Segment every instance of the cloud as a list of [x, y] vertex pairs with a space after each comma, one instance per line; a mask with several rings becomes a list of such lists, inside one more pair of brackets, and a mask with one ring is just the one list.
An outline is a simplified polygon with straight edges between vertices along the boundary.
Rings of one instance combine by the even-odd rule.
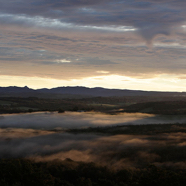
[[[61, 27], [75, 26], [81, 25], [82, 29], [91, 29], [117, 31], [132, 31], [136, 28], [138, 28], [140, 33], [149, 43], [152, 38], [159, 34], [169, 35], [172, 31], [172, 27], [182, 24], [185, 20], [185, 8], [186, 4], [182, 0], [176, 1], [167, 1], [157, 2], [149, 0], [150, 1], [123, 1], [119, 0], [115, 1], [111, 0], [95, 1], [88, 1], [90, 2], [82, 1], [65, 1], [61, 2], [53, 1], [44, 1], [26, 1], [21, 3], [17, 1], [10, 3], [3, 1], [1, 3], [2, 5], [0, 9], [2, 13], [0, 17], [7, 18], [2, 20], [7, 23], [13, 21], [17, 21], [21, 24], [24, 22], [29, 25], [33, 26], [34, 22], [40, 26], [48, 26], [46, 27], [54, 26]], [[116, 27], [112, 26], [116, 24]]]
[[66, 59], [62, 59], [60, 60], [56, 60], [57, 63], [70, 63], [71, 61]]
[[0, 14], [0, 20], [1, 24], [6, 25], [12, 25], [26, 27], [35, 27], [39, 29], [40, 28], [63, 30], [63, 29], [67, 30], [72, 29], [84, 31], [98, 31], [117, 32], [123, 32], [134, 31], [137, 29], [131, 26], [121, 26], [113, 25], [105, 26], [85, 25], [63, 22], [58, 19], [54, 19], [46, 18], [40, 16], [30, 17], [24, 15], [4, 14]]
[[[28, 0], [23, 2], [18, 0], [6, 2], [1, 0], [0, 15], [1, 28], [0, 61], [1, 75], [17, 76], [40, 77], [66, 80], [97, 76], [97, 71], [108, 71], [112, 74], [133, 77], [148, 77], [152, 78], [160, 74], [179, 74], [184, 77], [185, 71], [185, 67], [184, 63], [186, 57], [185, 53], [186, 43], [185, 19], [186, 15], [185, 11], [186, 3], [180, 0], [176, 1], [161, 1], [146, 0], [140, 1], [136, 0], [128, 1], [116, 0], [88, 1], [45, 1], [41, 0], [37, 1], [32, 1]], [[65, 64], [64, 59], [71, 62]]]

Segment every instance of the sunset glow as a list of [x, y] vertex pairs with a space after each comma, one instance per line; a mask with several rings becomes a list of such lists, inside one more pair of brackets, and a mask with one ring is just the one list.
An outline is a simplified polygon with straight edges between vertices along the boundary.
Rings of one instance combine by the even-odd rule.
[[0, 86], [27, 86], [34, 88], [65, 86], [80, 86], [128, 89], [168, 91], [186, 91], [185, 85], [186, 69], [186, 42], [185, 38], [186, 34], [185, 26], [186, 20], [186, 3], [182, 1], [170, 2], [165, 1], [157, 2], [152, 0], [136, 1], [111, 0], [101, 1], [73, 1], [75, 0], [57, 2], [55, 1], [34, 1], [27, 0], [23, 2], [18, 0], [12, 1], [11, 3], [0, 0], [1, 4], [0, 9], [0, 82]]

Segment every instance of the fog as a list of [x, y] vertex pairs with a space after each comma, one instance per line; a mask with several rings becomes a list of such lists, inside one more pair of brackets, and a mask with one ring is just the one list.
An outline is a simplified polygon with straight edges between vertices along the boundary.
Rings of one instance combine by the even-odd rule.
[[58, 128], [64, 129], [69, 128], [81, 128], [97, 126], [111, 126], [115, 125], [142, 124], [156, 124], [163, 123], [161, 124], [172, 123], [186, 123], [186, 116], [158, 116], [150, 114], [134, 113], [126, 113], [114, 115], [105, 114], [92, 112], [67, 112], [60, 114], [53, 112], [37, 112], [39, 113], [19, 114], [9, 114], [11, 115], [5, 114], [0, 116], [0, 128], [20, 128], [43, 129], [48, 129], [46, 130]]
[[3, 137], [0, 140], [0, 158], [26, 158], [38, 161], [42, 161], [65, 160], [67, 157], [74, 161], [89, 162], [94, 162], [100, 165], [116, 169], [142, 167], [152, 163], [158, 166], [165, 166], [186, 169], [186, 163], [182, 163], [185, 158], [186, 146], [185, 142], [186, 138], [186, 133], [179, 133], [152, 135], [110, 135], [110, 136], [102, 134], [79, 134], [61, 133], [42, 131], [33, 136], [34, 130], [29, 132], [32, 134], [27, 136], [24, 134], [28, 133], [28, 129], [2, 129], [1, 134], [5, 133]]
[[[186, 168], [186, 163], [184, 163], [186, 154], [186, 134], [182, 132], [163, 133], [154, 135], [129, 135], [123, 134], [117, 135], [113, 135], [97, 133], [79, 133], [75, 134], [66, 132], [62, 130], [51, 130], [58, 128], [79, 128], [93, 126], [107, 126], [133, 124], [144, 124], [178, 122], [185, 122], [185, 116], [158, 116], [146, 114], [128, 114], [110, 115], [98, 113], [73, 113], [69, 112], [62, 114], [45, 112], [47, 113], [16, 114], [8, 115], [1, 115], [0, 122], [0, 158], [27, 158], [36, 161], [43, 161], [64, 160], [68, 157], [74, 161], [94, 162], [100, 165], [110, 167], [115, 169], [144, 167], [145, 166], [152, 163], [158, 166], [174, 167], [184, 169]], [[177, 126], [173, 126], [181, 129], [183, 126]]]

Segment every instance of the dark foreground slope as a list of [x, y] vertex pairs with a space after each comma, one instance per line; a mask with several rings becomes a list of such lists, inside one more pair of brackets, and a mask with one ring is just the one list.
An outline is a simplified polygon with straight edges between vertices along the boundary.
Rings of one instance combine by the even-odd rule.
[[[186, 125], [168, 124], [170, 125], [154, 125], [132, 126], [104, 127], [98, 128], [73, 130], [66, 134], [58, 132], [52, 134], [30, 137], [26, 136], [21, 138], [16, 138], [14, 130], [14, 136], [10, 139], [2, 138], [1, 141], [0, 176], [0, 185], [3, 186], [79, 186], [147, 186], [151, 185], [156, 186], [185, 186], [186, 180], [186, 148], [185, 144], [186, 134]], [[46, 142], [46, 135], [51, 140], [53, 137], [53, 145], [51, 149], [51, 143]], [[97, 138], [89, 140], [88, 136], [91, 136], [90, 131], [93, 136], [97, 135]], [[29, 138], [32, 142], [32, 149], [25, 147], [30, 144]], [[1, 150], [6, 144], [10, 150]], [[37, 149], [37, 144], [41, 145], [35, 154], [33, 149]], [[63, 142], [62, 148], [55, 150]], [[63, 157], [71, 155], [72, 159]], [[66, 144], [64, 137], [69, 138]], [[79, 161], [74, 160], [78, 155]], [[10, 149], [15, 149], [17, 146], [17, 152]], [[60, 152], [62, 156], [56, 156]], [[88, 155], [91, 159], [85, 159]], [[43, 149], [42, 154], [39, 150]], [[16, 135], [21, 135], [20, 132]]]
[[70, 160], [66, 160], [62, 162], [57, 161], [48, 163], [35, 163], [35, 162], [23, 159], [9, 159], [7, 160], [0, 160], [0, 185], [3, 186], [61, 186], [147, 186], [151, 185], [156, 186], [185, 186], [186, 178], [186, 170], [172, 170], [170, 169], [157, 167], [152, 165], [147, 167], [143, 169], [124, 169], [115, 171], [111, 170], [106, 167], [97, 166], [93, 163], [88, 163], [74, 162]]

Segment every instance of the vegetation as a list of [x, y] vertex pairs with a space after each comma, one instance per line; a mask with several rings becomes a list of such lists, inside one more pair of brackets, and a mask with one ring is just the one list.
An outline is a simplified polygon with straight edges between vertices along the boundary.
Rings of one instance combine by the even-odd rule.
[[92, 127], [80, 129], [68, 129], [67, 132], [74, 133], [98, 133], [112, 135], [122, 134], [137, 135], [156, 135], [161, 134], [182, 133], [186, 133], [186, 124], [180, 124], [174, 123], [176, 124], [156, 124], [138, 125], [129, 125], [115, 126], [97, 127]]
[[81, 98], [68, 98], [58, 99], [54, 98], [48, 99], [44, 98], [32, 97], [25, 98], [21, 97], [0, 97], [0, 113], [14, 113], [44, 111], [57, 111], [61, 110], [66, 111], [96, 111], [103, 112], [111, 114], [116, 114], [119, 112], [138, 112], [154, 114], [169, 115], [173, 115], [186, 114], [186, 98], [178, 97], [163, 97], [157, 96], [159, 97], [147, 96], [127, 96], [123, 97], [103, 97]]
[[[4, 138], [2, 137], [1, 141], [2, 153], [0, 161], [0, 185], [3, 186], [90, 186], [147, 186], [151, 185], [156, 186], [164, 186], [185, 185], [186, 181], [186, 124], [178, 124], [131, 125], [88, 128], [79, 129], [53, 130], [54, 134], [45, 135], [32, 138], [26, 137], [16, 137], [16, 131], [12, 129], [10, 137]], [[48, 99], [33, 97], [26, 98], [4, 97], [0, 97], [0, 113], [13, 113], [43, 111], [58, 111], [58, 113], [62, 113], [66, 111], [91, 111], [91, 110], [103, 112], [110, 114], [116, 114], [120, 112], [138, 112], [158, 114], [186, 114], [186, 99], [175, 98], [145, 97], [110, 97], [104, 98], [100, 97], [94, 98], [84, 98], [76, 99], [72, 98], [56, 99]], [[81, 154], [86, 152], [92, 159], [89, 163], [67, 159], [63, 161], [59, 160], [42, 162], [37, 160], [37, 155], [43, 157], [65, 152], [72, 153], [75, 148]], [[33, 138], [36, 141], [31, 145], [40, 144], [37, 154], [28, 153], [32, 159], [25, 159], [25, 144], [32, 142]], [[71, 147], [57, 151], [53, 150], [50, 153], [50, 145], [47, 146], [43, 141], [53, 141], [52, 148], [58, 147], [63, 141], [67, 141], [70, 134], [70, 140]], [[16, 144], [21, 150], [19, 155], [10, 150], [3, 151], [4, 147], [16, 149]], [[69, 134], [64, 136], [57, 134], [61, 132]], [[88, 139], [89, 135], [96, 138]], [[24, 133], [23, 129], [20, 130]]]
[[94, 163], [90, 163], [74, 162], [70, 159], [60, 162], [59, 161], [38, 163], [29, 160], [23, 159], [4, 159], [0, 161], [0, 185], [3, 186], [43, 186], [147, 186], [151, 185], [156, 186], [173, 186], [178, 185], [180, 186], [185, 185], [186, 179], [186, 170], [172, 170], [164, 168], [160, 168], [152, 165], [142, 169], [130, 169], [112, 170], [105, 167], [98, 166]]

